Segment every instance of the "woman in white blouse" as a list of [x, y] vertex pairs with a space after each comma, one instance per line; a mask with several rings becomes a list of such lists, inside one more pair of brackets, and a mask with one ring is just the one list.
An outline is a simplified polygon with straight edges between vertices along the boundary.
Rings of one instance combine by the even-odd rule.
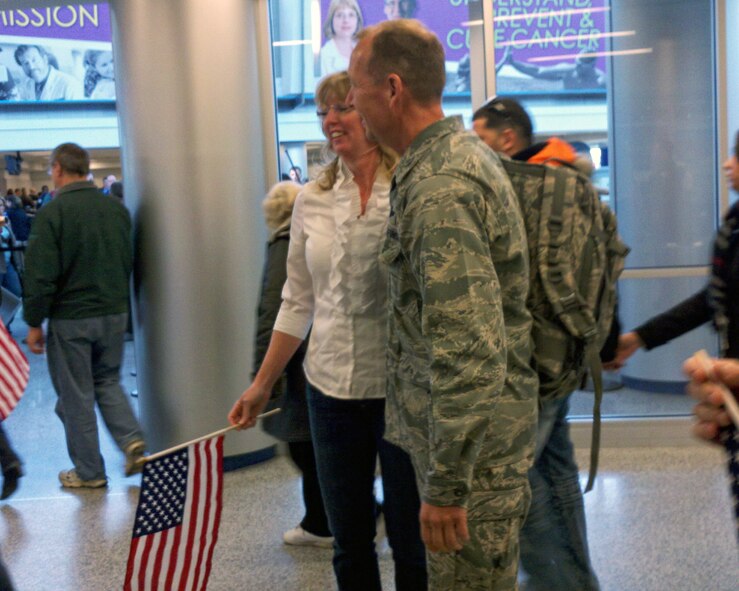
[[384, 422], [386, 323], [386, 276], [378, 257], [389, 214], [389, 188], [395, 157], [367, 138], [359, 115], [345, 100], [350, 86], [346, 71], [323, 78], [315, 94], [323, 132], [337, 158], [298, 194], [293, 213], [283, 300], [266, 356], [251, 386], [242, 395], [229, 414], [230, 423], [253, 427], [284, 367], [313, 326], [304, 365], [307, 381], [309, 414], [320, 485], [334, 542], [334, 569], [340, 591], [380, 591], [381, 585], [374, 542], [375, 526], [374, 474], [378, 455], [382, 471], [386, 530], [395, 563], [396, 590], [419, 591], [427, 589], [424, 546], [421, 542], [417, 517], [420, 505], [413, 469], [407, 453], [383, 440]]

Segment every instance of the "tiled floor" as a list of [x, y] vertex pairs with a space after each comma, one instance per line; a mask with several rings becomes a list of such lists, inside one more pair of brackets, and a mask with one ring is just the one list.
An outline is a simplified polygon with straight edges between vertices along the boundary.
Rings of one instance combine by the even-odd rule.
[[[698, 445], [685, 448], [603, 449], [597, 486], [586, 498], [591, 552], [604, 591], [739, 591], [739, 570], [736, 541], [721, 451]], [[0, 505], [0, 549], [19, 591], [103, 591], [121, 589], [140, 477], [122, 477], [122, 457], [106, 433], [101, 436], [111, 482], [107, 491], [68, 492], [58, 487], [56, 472], [69, 466], [62, 429], [53, 411], [54, 397], [43, 358], [32, 358], [32, 380], [22, 401], [4, 425], [23, 459], [27, 473], [17, 494]], [[283, 456], [260, 465], [226, 474], [222, 520], [209, 589], [213, 591], [323, 591], [334, 589], [329, 550], [289, 548], [281, 544], [281, 534], [300, 520], [299, 482], [295, 471]], [[379, 549], [385, 590], [393, 589], [391, 553], [384, 540]], [[127, 388], [135, 388], [129, 349], [124, 374]], [[21, 322], [12, 324], [17, 338], [25, 335]], [[587, 458], [583, 453], [580, 465], [587, 466]]]

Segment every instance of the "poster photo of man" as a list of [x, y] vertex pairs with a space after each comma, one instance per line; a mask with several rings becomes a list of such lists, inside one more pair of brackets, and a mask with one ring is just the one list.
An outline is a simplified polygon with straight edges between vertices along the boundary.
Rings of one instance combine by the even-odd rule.
[[0, 101], [38, 101], [47, 102], [93, 100], [115, 100], [113, 57], [110, 47], [82, 42], [73, 43], [51, 39], [37, 39], [21, 40], [32, 42], [17, 43], [22, 39], [12, 38], [16, 43], [4, 42], [9, 38], [0, 36]]
[[71, 5], [34, 9], [14, 9], [0, 10], [0, 101], [56, 102], [60, 101], [115, 100], [114, 72], [109, 7], [105, 4], [86, 5]]

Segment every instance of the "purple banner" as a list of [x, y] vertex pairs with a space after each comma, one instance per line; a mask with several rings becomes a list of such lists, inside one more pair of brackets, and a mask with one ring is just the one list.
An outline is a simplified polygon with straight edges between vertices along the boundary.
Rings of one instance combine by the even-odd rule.
[[8, 36], [107, 42], [111, 42], [111, 31], [109, 7], [107, 3], [101, 4], [76, 4], [41, 8], [0, 10], [0, 36]]
[[[410, 0], [360, 0], [356, 3], [360, 9], [365, 27], [392, 18], [416, 18], [422, 21], [427, 27], [435, 32], [444, 45], [447, 60], [458, 61], [469, 51], [468, 29], [460, 24], [469, 20], [469, 11], [467, 5], [467, 0]], [[332, 0], [321, 0], [321, 21], [325, 24]], [[324, 35], [323, 42], [328, 41]]]
[[497, 83], [499, 93], [575, 91], [582, 90], [601, 90], [605, 88], [606, 58], [600, 54], [608, 48], [606, 33], [608, 8], [606, 0], [571, 0], [563, 1], [541, 0], [529, 0], [525, 4], [519, 0], [496, 0], [495, 5], [495, 36]]
[[[606, 49], [607, 0], [494, 0], [495, 42], [499, 92], [597, 90], [605, 88], [606, 58], [595, 54]], [[356, 32], [359, 28], [357, 16], [351, 17], [353, 25], [342, 24], [342, 11], [356, 14], [356, 6], [365, 27], [390, 18], [417, 18], [438, 35], [443, 45], [449, 66], [447, 91], [469, 91], [469, 74], [470, 26], [481, 26], [470, 22], [468, 0], [345, 0], [341, 1], [321, 0], [322, 47], [320, 63], [315, 71], [318, 76], [347, 67], [351, 47], [341, 41], [341, 37]], [[329, 23], [331, 5], [336, 9]]]

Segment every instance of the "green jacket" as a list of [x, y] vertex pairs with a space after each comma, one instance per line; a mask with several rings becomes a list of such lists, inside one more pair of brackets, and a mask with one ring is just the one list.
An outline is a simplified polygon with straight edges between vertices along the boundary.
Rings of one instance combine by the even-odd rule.
[[129, 278], [132, 266], [131, 220], [128, 211], [117, 199], [104, 196], [91, 182], [76, 182], [61, 188], [56, 197], [39, 211], [34, 220], [25, 256], [24, 295], [23, 302], [24, 318], [29, 326], [38, 327], [45, 318], [62, 319], [80, 319], [122, 313], [128, 311]]
[[410, 453], [420, 475], [420, 494], [423, 501], [438, 506], [475, 506], [474, 491], [484, 487], [500, 492], [496, 514], [523, 515], [528, 500], [527, 471], [531, 464], [537, 416], [537, 376], [529, 365], [531, 317], [525, 305], [528, 288], [528, 255], [525, 231], [516, 198], [497, 155], [450, 118], [434, 123], [416, 137], [397, 167], [390, 197], [392, 210], [382, 257], [389, 265], [389, 381], [386, 418], [386, 437]]

